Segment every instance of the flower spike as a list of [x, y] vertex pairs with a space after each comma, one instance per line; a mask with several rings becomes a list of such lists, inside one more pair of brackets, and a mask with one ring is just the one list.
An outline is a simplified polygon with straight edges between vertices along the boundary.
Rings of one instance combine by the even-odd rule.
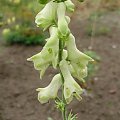
[[[87, 75], [87, 66], [89, 61], [93, 61], [93, 59], [85, 54], [78, 50], [75, 43], [75, 39], [70, 30], [69, 27], [70, 20], [71, 20], [69, 16], [66, 16], [66, 11], [73, 12], [75, 7], [71, 0], [38, 0], [39, 2], [40, 3], [44, 5], [44, 7], [37, 15], [35, 19], [35, 24], [36, 22], [37, 26], [43, 28], [43, 30], [49, 29], [50, 36], [47, 40], [46, 38], [46, 43], [41, 52], [27, 59], [28, 61], [32, 61], [34, 64], [35, 69], [39, 71], [40, 73], [40, 77], [41, 79], [48, 67], [52, 65], [54, 69], [58, 69], [60, 72], [59, 74], [55, 75], [48, 86], [44, 88], [39, 88], [37, 89], [38, 93], [38, 99], [41, 104], [47, 103], [51, 99], [55, 99], [55, 102], [58, 109], [62, 112], [63, 118], [64, 119], [69, 119], [71, 120], [76, 119], [76, 115], [72, 115], [71, 113], [67, 116], [66, 108], [66, 104], [68, 104], [72, 101], [74, 97], [80, 101], [82, 99], [81, 96], [82, 92], [83, 94], [83, 90], [81, 87], [74, 79], [75, 78], [85, 83], [84, 79]], [[61, 87], [62, 91], [60, 94], [62, 96], [57, 96], [59, 88]]]

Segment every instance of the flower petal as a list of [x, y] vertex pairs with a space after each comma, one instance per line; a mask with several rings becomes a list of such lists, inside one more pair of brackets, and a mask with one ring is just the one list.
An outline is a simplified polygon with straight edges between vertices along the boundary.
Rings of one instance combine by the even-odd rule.
[[35, 90], [39, 92], [38, 95], [38, 99], [41, 104], [46, 103], [51, 99], [53, 99], [57, 97], [57, 94], [60, 87], [62, 83], [60, 74], [58, 74], [54, 76], [51, 82], [48, 86], [44, 88], [39, 88]]
[[75, 41], [75, 39], [73, 35], [71, 34], [70, 34], [68, 39], [66, 43], [67, 48], [68, 52], [68, 60], [69, 60], [71, 65], [72, 65], [74, 73], [75, 76], [80, 79], [86, 77], [87, 75], [87, 65], [89, 61], [93, 61], [93, 59], [85, 54], [79, 51], [76, 46]]
[[68, 55], [67, 50], [63, 49], [65, 50], [63, 50], [62, 59], [66, 60], [64, 59], [67, 59]]
[[51, 35], [49, 39], [48, 39], [46, 44], [43, 48], [43, 50], [39, 53], [35, 55], [30, 58], [26, 59], [29, 61], [33, 61], [35, 69], [38, 70], [42, 71], [41, 72], [41, 78], [47, 68], [48, 66], [52, 64], [55, 69], [57, 66], [58, 59], [58, 55], [59, 47], [58, 49], [59, 43], [57, 32], [59, 30], [55, 27], [51, 27], [50, 30]]
[[[70, 64], [69, 67], [69, 69], [73, 77], [74, 77], [80, 81], [83, 82], [84, 82], [86, 81], [82, 78], [85, 78], [87, 75], [87, 67], [84, 69], [80, 69], [79, 66], [76, 66], [76, 63], [74, 67]], [[74, 69], [75, 68], [77, 69]], [[76, 73], [76, 71], [77, 71], [77, 72]]]
[[66, 7], [64, 3], [62, 2], [60, 3], [58, 3], [58, 8], [57, 12], [58, 18], [58, 28], [60, 36], [67, 36], [67, 34], [68, 34], [70, 30], [69, 31], [67, 20], [69, 23], [70, 19], [68, 21], [68, 17], [65, 16]]
[[75, 39], [73, 35], [71, 34], [70, 34], [68, 39], [66, 43], [67, 43], [68, 56], [70, 60], [74, 61], [75, 63], [76, 61], [81, 63], [81, 65], [84, 64], [82, 65], [87, 65], [89, 61], [93, 61], [93, 59], [85, 54], [79, 51], [77, 48], [75, 43]]
[[39, 26], [45, 29], [43, 30], [45, 30], [50, 26], [54, 24], [56, 20], [57, 10], [57, 3], [56, 3], [52, 1], [50, 1], [50, 2], [46, 4], [46, 6], [41, 10], [43, 11], [40, 11], [37, 15], [35, 19], [35, 24], [36, 22], [37, 26]]
[[82, 98], [80, 96], [82, 93], [82, 89], [78, 84], [73, 78], [71, 75], [71, 73], [70, 73], [68, 64], [66, 60], [62, 60], [60, 63], [60, 67], [64, 80], [64, 96], [66, 100], [66, 101], [68, 104], [72, 101], [73, 97], [73, 96], [77, 96], [77, 99], [79, 95], [79, 98]]

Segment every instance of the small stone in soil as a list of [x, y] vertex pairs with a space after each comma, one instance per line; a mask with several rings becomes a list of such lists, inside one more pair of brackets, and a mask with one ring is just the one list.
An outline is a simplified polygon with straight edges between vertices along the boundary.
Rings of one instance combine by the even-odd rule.
[[109, 90], [109, 93], [112, 94], [116, 94], [117, 90], [116, 92], [116, 89], [113, 89]]

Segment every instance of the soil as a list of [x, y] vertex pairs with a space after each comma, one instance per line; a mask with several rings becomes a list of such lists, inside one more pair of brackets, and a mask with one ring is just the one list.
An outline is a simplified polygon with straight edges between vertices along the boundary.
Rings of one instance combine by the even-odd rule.
[[[42, 80], [39, 79], [39, 72], [33, 69], [33, 64], [26, 61], [27, 58], [39, 52], [42, 48], [39, 46], [21, 46], [17, 45], [11, 46], [7, 46], [1, 43], [0, 48], [0, 120], [47, 120], [48, 117], [52, 117], [56, 120], [62, 120], [60, 114], [54, 106], [52, 100], [50, 103], [43, 105], [40, 104], [37, 99], [37, 92], [34, 90], [39, 87], [47, 86], [50, 81], [56, 72], [56, 71], [51, 68], [47, 70], [46, 74]], [[87, 94], [83, 95], [83, 98], [81, 102], [79, 102], [76, 100], [73, 101], [68, 108], [70, 110], [72, 109], [75, 114], [76, 112], [79, 120], [120, 120], [120, 80], [120, 21], [119, 23], [120, 18], [120, 14], [116, 13], [117, 12], [113, 12], [108, 14], [101, 17], [97, 23], [101, 26], [107, 25], [113, 31], [111, 31], [105, 35], [94, 36], [92, 39], [92, 45], [93, 51], [97, 52], [97, 53], [101, 58], [100, 67], [95, 76], [91, 80], [87, 81], [88, 86], [91, 91]], [[91, 23], [87, 20], [81, 20], [78, 16], [79, 13], [76, 13], [72, 19], [73, 19], [70, 26], [74, 35], [75, 35], [78, 48], [82, 51], [89, 48], [91, 41], [91, 37], [86, 35], [86, 27]]]

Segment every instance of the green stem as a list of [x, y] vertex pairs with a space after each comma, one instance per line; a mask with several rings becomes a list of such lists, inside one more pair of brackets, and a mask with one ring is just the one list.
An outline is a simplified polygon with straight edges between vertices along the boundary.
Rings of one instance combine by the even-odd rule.
[[[63, 120], [67, 120], [66, 113], [66, 101], [64, 95], [64, 80], [61, 70], [60, 70], [60, 74], [62, 79], [62, 100], [64, 104], [64, 109], [63, 107], [62, 114]], [[63, 40], [59, 40], [59, 64], [62, 59], [62, 55], [64, 46], [64, 41]], [[59, 68], [60, 69], [60, 66]]]
[[[64, 84], [62, 84], [62, 100], [64, 104], [64, 107], [62, 112], [63, 120], [67, 120], [66, 115], [66, 101], [64, 95]], [[63, 75], [61, 74], [62, 81], [64, 81]]]

